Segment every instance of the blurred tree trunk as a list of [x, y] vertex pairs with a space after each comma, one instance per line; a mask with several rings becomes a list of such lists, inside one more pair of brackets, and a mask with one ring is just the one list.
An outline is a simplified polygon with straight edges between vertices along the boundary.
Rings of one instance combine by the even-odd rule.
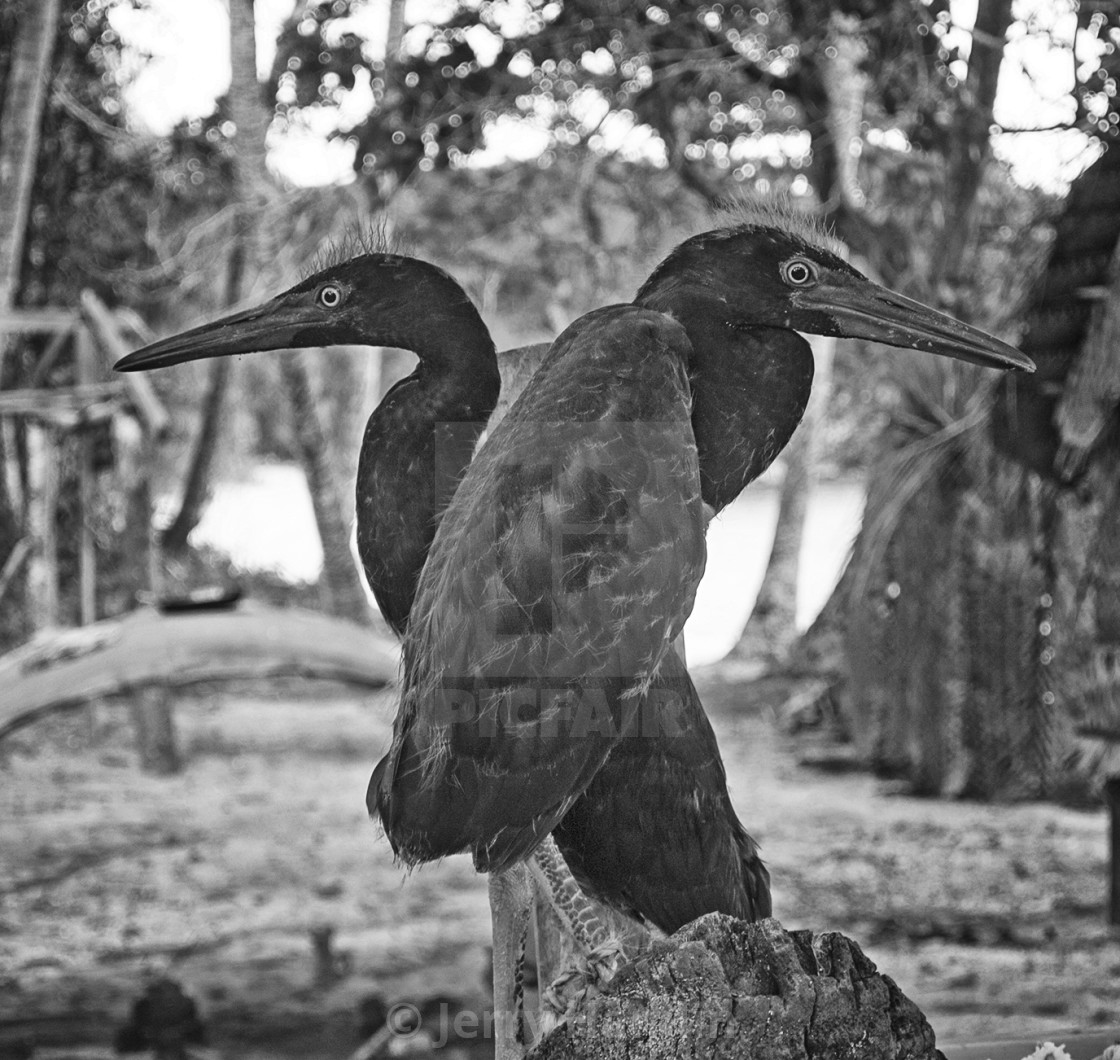
[[[60, 9], [60, 0], [42, 0], [27, 6], [20, 18], [18, 34], [12, 48], [12, 58], [0, 120], [0, 182], [5, 192], [0, 199], [0, 311], [10, 308], [16, 301], [24, 240], [37, 161], [42, 113], [50, 81], [52, 56]], [[0, 385], [2, 385], [6, 335], [0, 335]]]
[[394, 64], [399, 62], [405, 27], [404, 13], [405, 13], [406, 0], [390, 0], [388, 18], [386, 40], [386, 53], [385, 58], [386, 64]]
[[1008, 30], [1012, 20], [1012, 0], [979, 0], [964, 88], [963, 105], [956, 114], [947, 160], [947, 176], [944, 200], [944, 223], [931, 268], [928, 287], [934, 291], [942, 280], [953, 279], [959, 274], [974, 232], [973, 217], [984, 170], [991, 156], [991, 131], [996, 91]]
[[[385, 86], [385, 93], [381, 107], [381, 113], [386, 115], [402, 106], [403, 96], [395, 69], [400, 64], [403, 39], [406, 30], [405, 15], [406, 0], [389, 0], [386, 30], [386, 46], [382, 76]], [[390, 167], [378, 167], [373, 174], [373, 179], [361, 182], [367, 198], [367, 206], [373, 212], [384, 208], [400, 186], [402, 176]]]
[[[3, 106], [0, 112], [0, 256], [0, 314], [14, 306], [18, 294], [24, 242], [38, 157], [42, 117], [51, 77], [51, 63], [60, 14], [60, 0], [43, 0], [27, 6], [20, 16], [7, 79], [3, 87]], [[0, 639], [20, 639], [26, 634], [18, 594], [21, 588], [17, 548], [21, 547], [21, 505], [8, 486], [19, 484], [19, 472], [13, 445], [14, 431], [0, 430], [0, 569], [9, 569], [14, 583], [5, 608], [12, 619], [0, 623]], [[0, 331], [0, 388], [4, 388], [8, 334]]]
[[370, 621], [370, 611], [350, 549], [348, 521], [345, 517], [328, 438], [323, 428], [309, 374], [301, 350], [288, 350], [280, 354], [281, 376], [292, 411], [299, 454], [307, 480], [323, 550], [323, 568], [320, 585], [324, 611], [362, 623]]
[[[197, 430], [192, 441], [181, 501], [176, 515], [160, 537], [160, 545], [163, 552], [171, 558], [186, 551], [190, 534], [200, 521], [210, 496], [213, 462], [220, 438], [221, 417], [225, 394], [228, 388], [231, 360], [223, 357], [207, 362], [207, 383]], [[243, 281], [245, 249], [239, 238], [233, 248], [228, 262], [226, 288], [223, 300], [227, 307], [237, 303]]]
[[796, 614], [799, 559], [810, 492], [815, 481], [816, 433], [828, 404], [836, 339], [825, 336], [810, 336], [815, 362], [813, 389], [802, 421], [784, 452], [785, 476], [780, 490], [779, 509], [770, 556], [756, 601], [745, 627], [731, 654], [734, 659], [782, 664], [796, 639]]

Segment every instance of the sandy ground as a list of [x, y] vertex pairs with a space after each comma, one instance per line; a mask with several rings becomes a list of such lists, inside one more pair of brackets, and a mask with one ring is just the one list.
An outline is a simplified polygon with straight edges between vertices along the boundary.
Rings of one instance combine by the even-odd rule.
[[[39, 723], [0, 746], [0, 1055], [16, 1055], [18, 1042], [107, 1044], [147, 976], [167, 971], [199, 999], [215, 1047], [228, 1057], [344, 1057], [356, 1045], [355, 1012], [359, 999], [373, 991], [392, 1001], [444, 994], [484, 1004], [489, 924], [485, 883], [462, 856], [405, 875], [363, 810], [369, 769], [387, 742], [394, 703], [389, 694], [370, 700], [332, 686], [306, 684], [278, 689], [227, 689], [180, 699], [176, 715], [186, 768], [173, 778], [147, 777], [136, 768], [123, 705], [111, 705]], [[739, 814], [761, 844], [774, 880], [775, 913], [787, 926], [846, 932], [925, 1009], [941, 1041], [1055, 1036], [1064, 1028], [1120, 1024], [1120, 934], [1106, 926], [1106, 819], [1103, 811], [1083, 812], [1042, 804], [995, 807], [897, 796], [865, 774], [824, 772], [797, 764], [805, 743], [777, 734], [766, 707], [716, 669], [699, 680], [722, 746]], [[315, 961], [310, 935], [321, 926], [334, 929], [331, 965]]]

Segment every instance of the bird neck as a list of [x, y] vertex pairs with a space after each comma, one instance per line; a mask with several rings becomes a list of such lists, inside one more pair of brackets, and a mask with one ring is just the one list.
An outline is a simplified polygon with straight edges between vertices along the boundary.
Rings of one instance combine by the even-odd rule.
[[365, 340], [373, 344], [396, 347], [414, 352], [419, 359], [421, 380], [426, 386], [454, 380], [456, 388], [466, 389], [468, 375], [496, 379], [498, 372], [495, 348], [487, 327], [474, 304], [458, 282], [440, 268], [419, 259], [393, 256], [381, 274], [379, 300], [367, 325], [376, 334]]
[[[357, 544], [365, 575], [385, 619], [399, 635], [404, 633], [419, 577], [439, 519], [458, 486], [498, 398], [499, 379], [494, 356], [478, 359], [470, 370], [448, 371], [423, 360], [415, 372], [394, 385], [368, 420], [360, 452], [356, 486]], [[472, 362], [460, 352], [462, 363]]]
[[699, 454], [703, 500], [717, 512], [734, 500], [745, 487], [767, 469], [788, 442], [801, 419], [808, 401], [813, 375], [813, 356], [808, 343], [796, 331], [724, 321], [712, 305], [672, 314], [684, 325], [691, 342], [692, 424]]

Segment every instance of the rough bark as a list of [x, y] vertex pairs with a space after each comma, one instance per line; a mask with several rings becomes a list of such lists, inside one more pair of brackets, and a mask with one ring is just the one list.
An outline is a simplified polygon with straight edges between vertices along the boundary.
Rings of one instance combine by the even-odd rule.
[[529, 1053], [531, 1060], [678, 1060], [722, 1058], [761, 1060], [835, 1060], [857, 1056], [871, 1060], [935, 1060], [940, 1057], [932, 1030], [922, 1013], [862, 952], [857, 944], [837, 933], [787, 932], [772, 918], [753, 925], [713, 913], [690, 924], [666, 942], [655, 942], [647, 954], [622, 969], [602, 994], [586, 999]]

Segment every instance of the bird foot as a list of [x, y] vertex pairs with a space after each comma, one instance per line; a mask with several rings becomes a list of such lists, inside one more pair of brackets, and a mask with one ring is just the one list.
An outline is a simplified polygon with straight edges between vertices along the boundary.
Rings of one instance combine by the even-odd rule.
[[616, 939], [611, 939], [588, 952], [585, 956], [576, 958], [571, 966], [560, 974], [541, 994], [542, 1035], [546, 1034], [556, 1026], [586, 998], [600, 992], [613, 978], [624, 956], [624, 951], [621, 942]]

